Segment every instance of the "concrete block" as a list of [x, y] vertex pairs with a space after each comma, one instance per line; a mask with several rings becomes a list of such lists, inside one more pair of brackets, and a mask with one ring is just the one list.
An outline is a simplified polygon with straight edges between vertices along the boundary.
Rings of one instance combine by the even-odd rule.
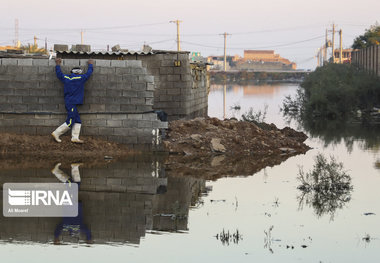
[[122, 75], [131, 74], [131, 68], [125, 67], [119, 67], [115, 68], [115, 73], [118, 75]]
[[142, 83], [132, 83], [131, 88], [132, 90], [143, 91], [146, 89], [146, 84]]
[[14, 104], [12, 105], [13, 111], [18, 112], [27, 112], [28, 108], [28, 105], [26, 104]]
[[146, 74], [147, 72], [145, 68], [131, 68], [131, 74], [136, 75], [142, 74]]
[[132, 75], [123, 75], [123, 77], [122, 78], [124, 83], [128, 84], [132, 83], [136, 83], [138, 79], [138, 76]]
[[106, 90], [106, 96], [116, 98], [122, 96], [122, 91], [120, 90], [116, 90], [117, 89], [113, 90]]
[[147, 85], [147, 90], [150, 91], [154, 91], [155, 89], [155, 84], [153, 83], [149, 83], [145, 84]]
[[108, 112], [120, 112], [120, 105], [118, 104], [106, 104], [106, 106], [105, 110]]
[[137, 97], [137, 91], [127, 90], [123, 90], [122, 92], [122, 96], [125, 97]]
[[33, 66], [33, 59], [29, 58], [25, 58], [27, 59], [17, 59], [18, 63], [17, 62], [18, 66]]
[[160, 74], [163, 75], [173, 74], [174, 72], [173, 67], [161, 67], [160, 70]]
[[53, 46], [54, 51], [68, 51], [69, 49], [68, 45], [60, 44], [54, 44], [54, 48]]
[[146, 98], [145, 100], [145, 104], [148, 105], [153, 106], [154, 104], [154, 99], [152, 98]]
[[56, 104], [43, 104], [42, 109], [45, 111], [50, 111], [54, 112], [58, 111], [58, 105]]
[[34, 66], [48, 66], [49, 64], [49, 60], [47, 59], [33, 59], [32, 64]]
[[118, 97], [120, 98], [116, 98], [116, 103], [119, 103], [121, 105], [130, 104], [131, 102], [131, 98], [125, 97]]
[[142, 61], [140, 60], [127, 60], [126, 63], [126, 67], [137, 68], [141, 68], [142, 66]]
[[168, 95], [180, 95], [181, 93], [181, 89], [175, 88], [177, 89], [167, 89], [166, 91]]
[[63, 59], [62, 62], [63, 65], [66, 66], [74, 67], [78, 67], [80, 66], [79, 61], [79, 59]]
[[161, 63], [161, 67], [174, 67], [174, 60], [162, 60]]
[[43, 74], [55, 74], [55, 69], [54, 67], [44, 66], [38, 66], [38, 73]]
[[151, 128], [154, 126], [152, 125], [153, 123], [152, 121], [142, 120], [138, 122], [138, 128]]
[[14, 93], [15, 89], [9, 88], [0, 88], [0, 95], [13, 95]]
[[91, 80], [96, 83], [97, 82], [107, 82], [107, 75], [95, 74], [91, 76]]
[[180, 75], [167, 75], [167, 81], [172, 82], [177, 82], [181, 80]]
[[181, 74], [181, 80], [184, 81], [192, 81], [192, 76], [189, 74]]
[[122, 121], [120, 120], [114, 120], [110, 119], [112, 120], [106, 120], [106, 123], [107, 127], [121, 127], [122, 125]]
[[92, 126], [96, 126], [105, 127], [106, 125], [106, 120], [100, 119], [101, 120], [95, 119], [94, 119], [90, 121], [91, 125]]
[[131, 104], [136, 105], [140, 105], [145, 104], [145, 98], [143, 97], [139, 97], [135, 98], [131, 98]]
[[104, 112], [105, 110], [105, 104], [90, 104], [90, 111], [93, 112]]
[[42, 111], [42, 105], [36, 104], [28, 104], [28, 111], [33, 111], [31, 112], [38, 111]]
[[147, 113], [143, 114], [143, 120], [145, 120], [156, 121], [157, 119], [157, 114], [155, 113]]
[[98, 67], [110, 67], [111, 65], [111, 60], [102, 60], [96, 59], [94, 62], [97, 68]]
[[142, 98], [153, 98], [154, 94], [153, 91], [138, 91], [137, 93], [137, 97]]
[[127, 119], [128, 115], [126, 114], [112, 114], [111, 117], [112, 120], [123, 120]]
[[134, 105], [126, 104], [128, 105], [120, 105], [121, 111], [124, 112], [132, 112], [136, 111], [137, 107]]
[[111, 67], [125, 67], [126, 65], [126, 61], [122, 60], [111, 60]]
[[122, 127], [130, 128], [129, 133], [128, 131], [128, 135], [132, 135], [134, 136], [136, 135], [137, 137], [138, 131], [137, 133], [136, 129], [130, 129], [133, 128], [137, 128], [139, 120], [134, 120], [126, 119], [128, 120], [123, 120], [122, 123]]
[[62, 97], [62, 101], [63, 99], [63, 91], [56, 89], [48, 89], [46, 90], [45, 91], [45, 95], [51, 97]]
[[22, 103], [22, 97], [18, 96], [7, 96], [6, 98], [6, 102], [11, 104], [18, 103]]
[[48, 59], [48, 66], [54, 66], [55, 69], [56, 63], [54, 59], [50, 59], [49, 61]]
[[2, 58], [2, 66], [13, 65], [13, 66], [17, 66], [18, 62], [17, 59], [13, 58]]
[[127, 136], [128, 134], [128, 128], [123, 128], [117, 127], [115, 128], [114, 129], [114, 135]]
[[99, 135], [107, 136], [109, 135], [113, 135], [114, 133], [114, 128], [110, 127], [99, 127]]
[[153, 111], [152, 110], [152, 105], [136, 105], [135, 108], [136, 106], [136, 111], [139, 112]]

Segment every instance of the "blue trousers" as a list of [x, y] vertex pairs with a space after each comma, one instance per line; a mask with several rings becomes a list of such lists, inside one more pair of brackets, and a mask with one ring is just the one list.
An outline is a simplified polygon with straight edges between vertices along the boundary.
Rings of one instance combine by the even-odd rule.
[[65, 104], [65, 107], [67, 111], [67, 116], [66, 123], [70, 128], [75, 123], [81, 123], [81, 122], [78, 110], [77, 109], [77, 105], [69, 104]]

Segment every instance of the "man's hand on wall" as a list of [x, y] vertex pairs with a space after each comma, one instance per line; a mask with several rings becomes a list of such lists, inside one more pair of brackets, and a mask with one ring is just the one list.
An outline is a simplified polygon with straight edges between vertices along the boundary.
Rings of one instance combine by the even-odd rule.
[[62, 60], [60, 59], [62, 58], [57, 58], [56, 60], [55, 58], [56, 65], [61, 65]]
[[93, 60], [91, 59], [89, 59], [88, 62], [88, 64], [93, 64]]

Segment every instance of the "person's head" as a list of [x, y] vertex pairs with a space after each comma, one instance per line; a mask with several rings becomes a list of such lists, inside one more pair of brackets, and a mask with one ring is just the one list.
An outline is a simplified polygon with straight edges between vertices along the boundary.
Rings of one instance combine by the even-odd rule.
[[72, 67], [71, 73], [79, 75], [82, 74], [83, 70], [79, 67], [74, 67], [73, 69]]

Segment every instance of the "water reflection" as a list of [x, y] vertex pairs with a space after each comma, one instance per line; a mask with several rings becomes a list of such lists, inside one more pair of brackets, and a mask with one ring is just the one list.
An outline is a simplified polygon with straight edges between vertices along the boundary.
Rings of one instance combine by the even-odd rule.
[[[121, 162], [115, 162], [99, 167], [95, 167], [84, 164], [56, 164], [52, 170], [39, 168], [19, 169], [16, 164], [12, 169], [0, 170], [0, 177], [1, 183], [8, 182], [58, 182], [73, 182], [80, 184], [79, 197], [79, 217], [71, 218], [12, 218], [0, 217], [0, 239], [4, 241], [34, 242], [62, 244], [67, 243], [79, 243], [83, 241], [87, 243], [103, 244], [124, 243], [139, 244], [141, 238], [145, 236], [146, 231], [184, 231], [188, 230], [188, 219], [189, 209], [197, 203], [200, 197], [205, 190], [205, 181], [201, 179], [167, 176], [162, 168], [162, 160], [149, 158], [135, 158]], [[64, 171], [71, 170], [71, 177]]]
[[318, 154], [315, 159], [315, 164], [312, 171], [305, 173], [301, 167], [300, 169], [298, 179], [302, 185], [297, 186], [301, 193], [297, 198], [299, 203], [299, 209], [302, 210], [305, 204], [306, 205], [313, 208], [318, 218], [326, 214], [330, 215], [330, 220], [333, 220], [336, 211], [343, 208], [351, 199], [351, 195], [353, 188], [351, 184], [351, 176], [347, 174], [343, 167], [343, 163], [338, 163], [334, 157], [330, 157], [330, 162], [322, 154]]

